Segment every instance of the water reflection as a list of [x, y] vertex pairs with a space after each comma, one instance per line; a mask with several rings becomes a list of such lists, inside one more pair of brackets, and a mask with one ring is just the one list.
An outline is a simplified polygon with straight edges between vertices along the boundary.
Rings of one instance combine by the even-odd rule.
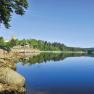
[[[87, 54], [83, 53], [40, 53], [40, 54], [35, 56], [29, 57], [20, 58], [19, 61], [19, 62], [23, 62], [23, 64], [25, 64], [29, 63], [30, 64], [41, 63], [45, 62], [45, 63], [49, 61], [58, 61], [66, 59], [64, 58], [73, 57], [85, 56], [89, 56]], [[92, 54], [92, 56], [93, 56], [93, 55]]]
[[78, 53], [80, 54], [65, 54], [57, 53], [59, 54], [50, 53], [46, 54], [42, 53], [40, 55], [31, 57], [24, 59], [21, 58], [19, 61], [23, 63], [18, 63], [17, 66], [17, 71], [23, 75], [26, 79], [26, 84], [27, 94], [94, 94], [94, 58], [90, 56], [85, 55]]

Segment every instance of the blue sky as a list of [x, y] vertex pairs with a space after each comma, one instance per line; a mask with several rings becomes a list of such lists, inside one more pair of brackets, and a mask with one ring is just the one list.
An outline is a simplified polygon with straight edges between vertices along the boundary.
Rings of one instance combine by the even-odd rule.
[[8, 30], [3, 27], [5, 26], [0, 26], [3, 28], [0, 28], [0, 35], [7, 39], [10, 39], [12, 35], [16, 35], [17, 38], [21, 39], [25, 38], [28, 39], [33, 38], [38, 39], [45, 40], [49, 41], [54, 42], [54, 41], [63, 43], [69, 46], [80, 47], [94, 47], [94, 0], [29, 0], [29, 7], [24, 16], [18, 16], [14, 14], [12, 18], [11, 25], [12, 27], [9, 29]]

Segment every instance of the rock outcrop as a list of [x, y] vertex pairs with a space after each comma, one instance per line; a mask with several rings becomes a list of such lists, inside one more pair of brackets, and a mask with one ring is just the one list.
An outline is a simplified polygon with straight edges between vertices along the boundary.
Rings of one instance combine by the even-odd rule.
[[13, 70], [7, 67], [1, 67], [0, 70], [0, 83], [2, 83], [10, 85], [20, 86], [23, 87], [25, 83], [25, 81], [24, 77], [20, 75], [20, 74]]
[[0, 83], [0, 94], [25, 94], [25, 89], [23, 87], [13, 86], [12, 84], [12, 86], [5, 84]]

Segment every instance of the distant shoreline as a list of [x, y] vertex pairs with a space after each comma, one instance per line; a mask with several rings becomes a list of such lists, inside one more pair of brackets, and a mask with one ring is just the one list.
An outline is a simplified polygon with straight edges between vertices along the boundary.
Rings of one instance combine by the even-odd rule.
[[[21, 51], [17, 51], [18, 53], [86, 53], [88, 52], [76, 51], [38, 51], [40, 50], [36, 51], [29, 50], [31, 51], [27, 50], [23, 51], [25, 50]], [[15, 52], [16, 52], [16, 51], [15, 51]]]

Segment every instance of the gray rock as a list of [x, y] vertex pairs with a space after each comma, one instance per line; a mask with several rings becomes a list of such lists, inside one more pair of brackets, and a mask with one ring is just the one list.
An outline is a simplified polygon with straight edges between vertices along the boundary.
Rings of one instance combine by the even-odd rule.
[[3, 83], [11, 85], [20, 86], [22, 86], [23, 87], [25, 83], [25, 81], [24, 77], [20, 75], [20, 74], [13, 70], [9, 68], [5, 67], [0, 67], [0, 82]]

